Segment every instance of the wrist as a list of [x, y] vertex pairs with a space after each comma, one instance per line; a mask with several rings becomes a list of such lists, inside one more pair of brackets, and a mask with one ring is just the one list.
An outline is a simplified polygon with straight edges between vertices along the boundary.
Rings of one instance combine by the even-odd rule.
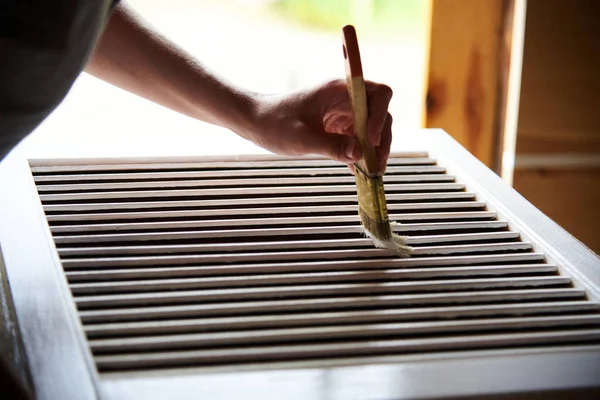
[[223, 113], [217, 124], [236, 133], [243, 138], [250, 139], [254, 134], [257, 128], [262, 101], [261, 96], [257, 93], [246, 91], [236, 91]]
[[190, 79], [186, 80], [187, 86], [183, 85], [172, 90], [175, 96], [181, 104], [179, 110], [185, 114], [199, 120], [231, 130], [241, 136], [245, 137], [248, 131], [252, 130], [257, 117], [260, 101], [260, 96], [256, 93], [240, 89], [218, 78], [199, 67]]
[[234, 105], [235, 109], [226, 124], [221, 125], [234, 132], [243, 138], [247, 139], [260, 146], [265, 147], [263, 136], [270, 131], [275, 120], [280, 113], [277, 109], [282, 97], [281, 95], [262, 94], [253, 92], [244, 92], [239, 95], [238, 101]]

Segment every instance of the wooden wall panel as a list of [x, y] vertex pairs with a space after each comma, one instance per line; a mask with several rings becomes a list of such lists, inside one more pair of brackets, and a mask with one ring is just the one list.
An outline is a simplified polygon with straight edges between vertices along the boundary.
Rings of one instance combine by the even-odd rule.
[[516, 158], [514, 177], [514, 187], [536, 206], [595, 251], [600, 253], [600, 214], [598, 209], [600, 199], [600, 0], [528, 0], [523, 59], [519, 119], [517, 133]]
[[517, 141], [517, 153], [600, 152], [600, 0], [528, 0], [522, 73], [521, 94]]
[[508, 64], [506, 55], [507, 49], [506, 27], [511, 20], [509, 16], [513, 2], [505, 0], [432, 0], [432, 4], [427, 102], [426, 128], [442, 128], [451, 134], [465, 147], [487, 165], [498, 171], [500, 163], [502, 122], [503, 118]]
[[600, 254], [600, 199], [600, 169], [561, 169], [547, 170], [540, 169], [536, 170], [522, 170], [515, 174], [514, 183], [522, 195], [543, 212], [593, 250]]

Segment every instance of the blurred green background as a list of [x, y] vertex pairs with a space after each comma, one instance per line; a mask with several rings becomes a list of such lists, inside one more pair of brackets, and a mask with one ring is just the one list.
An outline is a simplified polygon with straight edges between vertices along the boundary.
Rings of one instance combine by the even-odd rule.
[[423, 0], [273, 0], [270, 6], [273, 11], [282, 16], [311, 28], [337, 32], [341, 26], [349, 23], [361, 26], [361, 33], [365, 33], [371, 36], [381, 36], [392, 35], [396, 37], [401, 36], [411, 36], [421, 29], [424, 15], [427, 11], [427, 1]]

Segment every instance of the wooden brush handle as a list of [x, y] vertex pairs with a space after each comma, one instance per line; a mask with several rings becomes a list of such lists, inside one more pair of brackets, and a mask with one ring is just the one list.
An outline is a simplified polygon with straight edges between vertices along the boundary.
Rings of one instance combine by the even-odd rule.
[[369, 176], [381, 175], [379, 163], [375, 150], [368, 140], [367, 131], [368, 112], [366, 91], [363, 75], [359, 48], [355, 29], [351, 24], [343, 27], [342, 31], [343, 43], [343, 52], [345, 61], [346, 77], [349, 94], [353, 113], [355, 134], [362, 148], [363, 157], [357, 164], [359, 168]]

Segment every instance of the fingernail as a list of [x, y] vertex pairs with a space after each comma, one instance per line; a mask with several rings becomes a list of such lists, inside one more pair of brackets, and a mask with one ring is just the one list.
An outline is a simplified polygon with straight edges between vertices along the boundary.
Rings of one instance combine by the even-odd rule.
[[350, 141], [346, 146], [346, 156], [347, 156], [349, 160], [355, 160], [356, 158], [356, 143], [352, 141]]
[[381, 132], [377, 132], [373, 135], [371, 135], [372, 141], [371, 145], [374, 147], [379, 147], [381, 143]]

